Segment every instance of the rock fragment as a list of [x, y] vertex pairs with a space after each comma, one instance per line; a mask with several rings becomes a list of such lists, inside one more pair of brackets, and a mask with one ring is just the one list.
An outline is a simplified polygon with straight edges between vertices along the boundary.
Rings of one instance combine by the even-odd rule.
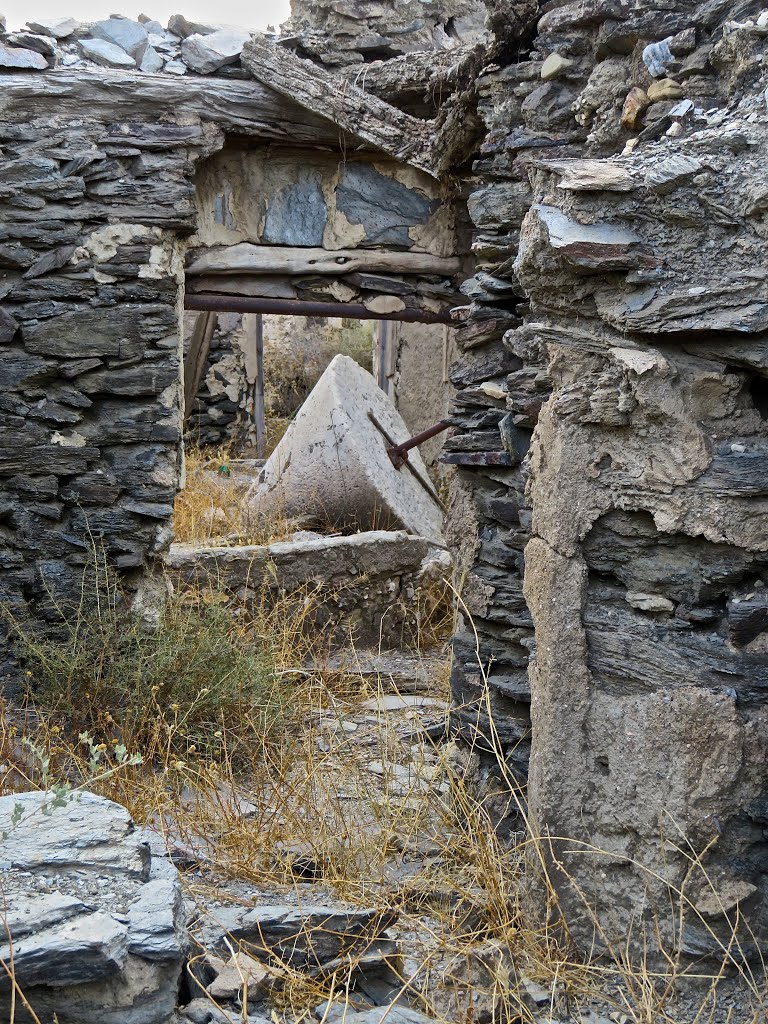
[[633, 608], [646, 612], [667, 613], [674, 611], [675, 606], [673, 602], [658, 594], [650, 594], [639, 592], [627, 591], [625, 598], [626, 602]]
[[82, 39], [77, 43], [80, 51], [84, 57], [102, 66], [116, 68], [136, 68], [136, 61], [120, 47], [103, 39]]
[[543, 81], [549, 81], [558, 77], [565, 71], [573, 66], [573, 61], [564, 57], [557, 53], [551, 53], [545, 60], [542, 65], [540, 75]]
[[222, 27], [209, 24], [190, 21], [183, 15], [177, 14], [170, 17], [166, 30], [183, 39], [196, 34], [203, 35], [209, 35], [218, 31]]
[[181, 50], [182, 59], [189, 68], [201, 74], [210, 74], [225, 66], [236, 62], [245, 44], [252, 37], [249, 31], [234, 29], [223, 29], [207, 35], [197, 34], [189, 36], [183, 40]]
[[670, 48], [672, 36], [658, 42], [652, 43], [646, 46], [642, 54], [643, 60], [650, 74], [655, 78], [661, 77], [665, 73], [666, 69], [676, 59]]
[[685, 91], [684, 87], [677, 82], [668, 78], [653, 82], [649, 87], [647, 95], [650, 102], [653, 103], [680, 99], [684, 95]]
[[162, 70], [164, 65], [163, 58], [151, 45], [146, 49], [139, 65], [139, 70], [146, 73], [156, 73]]
[[0, 68], [12, 70], [42, 70], [47, 68], [48, 64], [44, 56], [34, 50], [10, 46], [0, 42]]
[[632, 87], [628, 93], [625, 99], [622, 111], [621, 120], [622, 127], [629, 130], [635, 130], [638, 126], [638, 121], [651, 102], [647, 93], [642, 88], [636, 87]]
[[671, 156], [659, 162], [645, 174], [645, 184], [656, 193], [662, 195], [670, 193], [692, 178], [702, 170], [703, 166], [702, 162], [694, 157], [681, 154]]
[[60, 40], [67, 38], [77, 31], [80, 27], [80, 22], [70, 17], [33, 22], [28, 20], [27, 26], [32, 32]]
[[148, 46], [148, 33], [144, 26], [127, 18], [111, 18], [95, 23], [91, 28], [91, 34], [94, 39], [101, 39], [113, 44], [118, 47], [134, 59], [137, 64], [140, 62]]
[[10, 34], [6, 41], [13, 46], [21, 47], [38, 52], [47, 57], [53, 57], [59, 52], [55, 43], [48, 37], [34, 33], [21, 31]]

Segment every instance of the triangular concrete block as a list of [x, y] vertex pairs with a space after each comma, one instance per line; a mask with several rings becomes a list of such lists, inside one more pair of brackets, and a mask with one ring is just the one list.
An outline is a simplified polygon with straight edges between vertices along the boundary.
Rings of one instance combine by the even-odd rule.
[[[372, 376], [348, 356], [337, 355], [326, 369], [264, 467], [250, 495], [262, 510], [278, 510], [290, 517], [307, 518], [342, 529], [403, 529], [442, 544], [442, 511], [423, 483], [406, 466], [396, 470], [386, 453], [387, 443], [371, 415], [397, 444], [411, 436], [404, 422]], [[409, 453], [409, 463], [426, 484], [431, 487], [426, 467], [415, 449]]]

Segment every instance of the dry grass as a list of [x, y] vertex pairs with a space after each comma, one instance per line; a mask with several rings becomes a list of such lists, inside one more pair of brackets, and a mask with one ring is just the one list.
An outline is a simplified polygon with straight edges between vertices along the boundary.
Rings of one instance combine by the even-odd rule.
[[[444, 740], [413, 739], [406, 717], [372, 711], [363, 704], [391, 690], [384, 679], [375, 687], [353, 672], [304, 671], [308, 641], [301, 627], [307, 601], [258, 612], [250, 623], [233, 604], [221, 601], [238, 642], [258, 640], [260, 663], [280, 685], [279, 728], [265, 729], [263, 717], [241, 708], [191, 724], [200, 708], [194, 685], [173, 703], [162, 689], [146, 693], [139, 713], [112, 697], [109, 711], [86, 710], [94, 743], [104, 743], [104, 768], [117, 767], [114, 752], [119, 743], [143, 755], [143, 762], [107, 775], [93, 785], [97, 791], [128, 806], [137, 821], [155, 823], [177, 847], [196, 853], [202, 865], [186, 876], [187, 898], [205, 904], [214, 895], [224, 900], [250, 886], [257, 892], [302, 891], [307, 863], [323, 887], [350, 904], [396, 910], [400, 916], [395, 930], [408, 954], [393, 964], [406, 992], [444, 1024], [472, 1024], [485, 1011], [496, 1021], [540, 1022], [548, 1006], [535, 1007], [528, 990], [534, 982], [550, 993], [552, 1018], [579, 1021], [579, 1008], [599, 997], [602, 1009], [631, 1024], [659, 1024], [676, 1019], [668, 1011], [684, 966], [673, 956], [666, 966], [632, 963], [615, 948], [613, 958], [583, 958], [571, 947], [563, 930], [531, 917], [529, 885], [538, 865], [541, 898], [557, 902], [543, 866], [544, 844], [526, 832], [524, 795], [508, 773], [503, 749], [498, 744], [496, 770], [485, 782], [478, 753]], [[0, 706], [0, 784], [4, 790], [40, 787], [42, 756], [50, 760], [48, 772], [81, 784], [93, 774], [87, 751], [74, 737], [81, 724], [68, 705], [30, 700], [21, 714]], [[356, 963], [314, 979], [286, 964], [275, 966], [274, 1006], [279, 1019], [302, 1019], [321, 1000], [347, 991]], [[491, 808], [500, 793], [519, 808], [520, 833], [507, 840], [496, 833]], [[732, 1024], [759, 1024], [764, 978], [743, 974], [745, 1017], [732, 1017]], [[713, 1021], [711, 993], [685, 1024]], [[208, 620], [197, 595], [181, 604]], [[445, 674], [436, 675], [433, 695], [446, 697]], [[83, 659], [74, 659], [68, 683], [83, 673]], [[32, 757], [19, 740], [27, 736], [40, 754]]]
[[218, 450], [191, 448], [186, 451], [186, 486], [177, 496], [174, 509], [173, 527], [175, 540], [182, 543], [266, 544], [285, 538], [297, 529], [296, 523], [272, 512], [268, 516], [260, 513], [248, 498], [249, 485], [256, 480], [234, 472], [232, 467], [233, 457], [229, 448], [225, 447]]
[[[96, 600], [85, 600], [56, 643], [26, 638], [30, 693], [23, 708], [0, 705], [0, 792], [48, 787], [55, 778], [86, 786], [127, 806], [137, 822], [152, 824], [200, 863], [184, 877], [189, 901], [240, 900], [244, 891], [304, 895], [307, 872], [317, 876], [317, 885], [349, 904], [397, 911], [396, 933], [405, 952], [392, 965], [409, 997], [445, 1024], [590, 1020], [581, 1011], [594, 1000], [620, 1024], [711, 1024], [730, 1019], [717, 1009], [725, 973], [702, 974], [699, 984], [710, 988], [682, 1019], [672, 1008], [682, 975], [691, 970], [671, 951], [665, 961], [637, 962], [603, 936], [611, 957], [586, 957], [575, 950], [557, 919], [557, 895], [548, 880], [548, 842], [531, 831], [524, 794], [507, 768], [506, 752], [496, 736], [492, 760], [441, 736], [427, 740], [407, 713], [379, 713], [367, 703], [393, 691], [386, 677], [374, 682], [360, 672], [323, 670], [324, 638], [305, 629], [313, 610], [311, 594], [292, 595], [245, 610], [223, 593], [178, 591], [152, 632], [129, 614], [107, 571], [96, 562]], [[307, 1020], [319, 1001], [348, 992], [357, 966], [355, 960], [314, 979], [286, 964], [275, 965], [274, 1009], [278, 1021]], [[765, 973], [739, 966], [739, 921], [734, 921], [733, 942], [722, 950], [731, 975], [741, 970], [742, 1009], [729, 1024], [764, 1024]], [[438, 648], [451, 630], [449, 585], [438, 581], [426, 597], [413, 648]], [[188, 493], [191, 503], [178, 514], [191, 536], [211, 495], [201, 486]], [[519, 832], [503, 837], [493, 827], [500, 799], [516, 809]], [[448, 655], [434, 677], [432, 697], [447, 698]], [[704, 852], [690, 850], [691, 872], [707, 878]], [[696, 914], [684, 888], [676, 894], [685, 914]], [[549, 1000], [536, 1007], [531, 984], [539, 984]], [[93, 747], [101, 748], [100, 772], [94, 781]], [[142, 756], [141, 763], [127, 763], [123, 750]], [[85, 727], [92, 741], [84, 746], [77, 737]], [[584, 850], [599, 861], [601, 850]]]

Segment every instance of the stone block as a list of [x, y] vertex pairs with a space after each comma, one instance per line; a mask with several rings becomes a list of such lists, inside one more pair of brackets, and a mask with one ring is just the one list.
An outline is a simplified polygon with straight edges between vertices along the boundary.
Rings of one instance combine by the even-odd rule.
[[[126, 808], [88, 792], [72, 793], [61, 802], [48, 793], [34, 792], [0, 797], [0, 860], [3, 864], [4, 920], [11, 939], [3, 935], [0, 958], [8, 963], [12, 941], [15, 978], [41, 1019], [55, 1019], [64, 1024], [81, 1024], [85, 1020], [97, 1020], [102, 1024], [164, 1024], [175, 1007], [185, 946], [184, 915], [177, 870], [157, 854], [154, 858], [142, 833], [136, 830]], [[0, 1023], [9, 1022], [8, 978], [0, 977]], [[150, 874], [163, 875], [150, 881]]]
[[429, 199], [418, 190], [409, 188], [395, 179], [379, 172], [371, 163], [350, 162], [344, 168], [341, 180], [336, 190], [336, 206], [349, 223], [361, 226], [365, 233], [364, 240], [369, 243], [382, 245], [389, 244], [406, 249], [411, 248], [414, 242], [409, 234], [409, 228], [426, 223], [439, 207], [439, 201]]
[[245, 44], [251, 37], [251, 33], [245, 30], [235, 29], [220, 29], [210, 34], [204, 35], [198, 33], [187, 37], [182, 42], [181, 55], [184, 62], [190, 69], [201, 74], [210, 74], [225, 66], [236, 62]]
[[[441, 512], [432, 495], [406, 466], [397, 471], [386, 454], [387, 442], [370, 418], [372, 414], [396, 444], [406, 440], [409, 433], [403, 421], [370, 374], [347, 356], [335, 356], [265, 466], [250, 495], [255, 505], [262, 513], [277, 509], [288, 515], [345, 529], [369, 529], [377, 525], [403, 529], [442, 544]], [[429, 477], [420, 456], [412, 449], [408, 461], [426, 482]]]
[[98, 39], [85, 39], [79, 40], [78, 44], [81, 54], [89, 60], [102, 66], [114, 68], [132, 68], [136, 67], [136, 61], [120, 47], [106, 40]]
[[97, 22], [91, 26], [91, 34], [94, 39], [101, 39], [118, 47], [135, 60], [136, 64], [140, 63], [149, 44], [147, 30], [139, 23], [127, 18], [111, 18]]

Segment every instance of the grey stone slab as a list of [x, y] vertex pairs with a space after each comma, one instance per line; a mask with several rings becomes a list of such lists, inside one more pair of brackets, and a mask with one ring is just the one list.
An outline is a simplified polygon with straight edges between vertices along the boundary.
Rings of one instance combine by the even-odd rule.
[[251, 33], [245, 30], [233, 29], [222, 29], [207, 35], [195, 34], [183, 39], [181, 50], [182, 59], [189, 68], [201, 74], [210, 74], [223, 67], [237, 61], [245, 43], [250, 39]]
[[350, 223], [361, 225], [365, 231], [365, 241], [378, 244], [390, 244], [409, 249], [413, 243], [408, 232], [408, 228], [426, 223], [439, 206], [439, 201], [429, 199], [418, 191], [407, 187], [393, 178], [382, 174], [371, 164], [359, 162], [350, 162], [344, 168], [341, 181], [336, 190], [336, 205]]
[[84, 57], [102, 66], [116, 68], [135, 68], [136, 64], [135, 60], [120, 47], [103, 39], [83, 39], [78, 42], [79, 49]]
[[25, 70], [30, 71], [47, 69], [48, 64], [44, 56], [34, 50], [11, 46], [0, 42], [0, 69], [14, 70], [18, 71]]
[[321, 246], [327, 219], [326, 201], [321, 188], [322, 176], [319, 171], [312, 169], [300, 169], [298, 180], [280, 189], [269, 201], [266, 214], [263, 241], [268, 243], [301, 246]]
[[35, 51], [47, 57], [53, 57], [59, 52], [58, 48], [51, 38], [43, 35], [23, 31], [10, 34], [8, 37], [7, 42], [13, 46], [20, 47]]
[[[16, 980], [23, 988], [49, 983], [53, 980], [59, 985], [78, 985], [108, 978], [119, 972], [127, 957], [127, 927], [108, 914], [99, 911], [80, 916], [34, 933], [13, 942], [13, 961]], [[9, 945], [0, 945], [0, 959], [7, 964], [10, 960], [11, 950]], [[9, 988], [7, 977], [0, 979], [0, 990]]]
[[[142, 879], [147, 878], [149, 858], [148, 852], [137, 836], [129, 813], [124, 807], [89, 793], [77, 793], [62, 806], [53, 807], [45, 793], [24, 793], [0, 798], [0, 835], [8, 833], [0, 843], [0, 860], [22, 870], [38, 870], [46, 866], [64, 870], [76, 867], [117, 871]], [[21, 807], [23, 813], [17, 824], [13, 825], [12, 820], [16, 806]]]
[[96, 39], [101, 39], [113, 44], [123, 50], [139, 64], [148, 46], [148, 33], [144, 26], [127, 18], [112, 18], [94, 23], [91, 27], [91, 35]]
[[145, 73], [156, 73], [162, 70], [164, 63], [163, 59], [154, 47], [148, 45], [139, 64], [139, 70]]
[[174, 869], [174, 877], [151, 880], [141, 887], [138, 897], [129, 908], [128, 947], [130, 952], [147, 960], [174, 961], [181, 959], [185, 946], [183, 901], [177, 874]]
[[38, 21], [28, 21], [27, 25], [30, 30], [35, 33], [61, 40], [69, 37], [80, 28], [80, 22], [74, 18], [68, 17], [49, 19]]

